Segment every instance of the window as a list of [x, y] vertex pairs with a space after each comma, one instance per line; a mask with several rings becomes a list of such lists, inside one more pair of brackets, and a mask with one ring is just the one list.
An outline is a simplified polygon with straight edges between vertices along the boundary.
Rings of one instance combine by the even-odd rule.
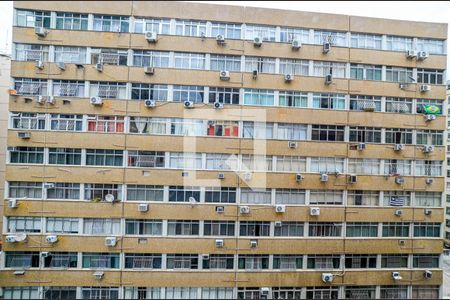
[[226, 88], [214, 87], [210, 87], [209, 90], [209, 103], [213, 103], [217, 102], [225, 104], [239, 104], [239, 99], [240, 95], [239, 93], [239, 89], [235, 88]]
[[123, 162], [123, 150], [114, 150], [92, 149], [86, 149], [86, 165], [99, 166], [122, 166]]
[[94, 64], [100, 63], [101, 64], [116, 65], [120, 65], [127, 66], [128, 51], [126, 50], [115, 49], [105, 48], [92, 48], [91, 53], [91, 63]]
[[10, 152], [10, 163], [31, 164], [43, 164], [44, 154], [44, 148], [30, 147], [10, 147], [9, 154]]
[[340, 268], [340, 256], [338, 255], [308, 255], [307, 260], [307, 268], [310, 269], [314, 269], [318, 270], [323, 269], [336, 269]]
[[97, 202], [103, 200], [107, 194], [111, 194], [113, 195], [115, 199], [120, 200], [122, 199], [122, 186], [117, 184], [85, 184], [85, 199], [88, 200], [93, 200], [91, 201]]
[[411, 129], [391, 128], [386, 128], [385, 131], [385, 141], [386, 143], [399, 144], [412, 144], [412, 131]]
[[206, 169], [211, 170], [237, 170], [238, 160], [237, 162], [238, 158], [236, 155], [230, 154], [222, 154], [210, 153], [206, 153]]
[[380, 174], [380, 160], [378, 159], [365, 159], [349, 158], [348, 161], [348, 169], [349, 173], [363, 175], [376, 175]]
[[350, 110], [363, 111], [381, 111], [381, 97], [372, 96], [358, 95], [350, 95]]
[[167, 120], [163, 118], [157, 118], [135, 117], [130, 117], [130, 133], [149, 134], [167, 134]]
[[167, 269], [198, 269], [198, 255], [196, 254], [167, 254]]
[[116, 16], [98, 15], [94, 15], [94, 19], [93, 28], [94, 31], [101, 31], [122, 32], [129, 32], [129, 17], [125, 16]]
[[414, 237], [440, 237], [440, 230], [441, 224], [439, 223], [414, 223]]
[[200, 86], [192, 86], [174, 85], [173, 88], [173, 101], [176, 102], [192, 101], [195, 103], [203, 103], [204, 101], [204, 87]]
[[308, 287], [306, 290], [306, 298], [309, 299], [338, 299], [339, 288], [337, 287]]
[[85, 299], [118, 299], [118, 296], [119, 288], [109, 287], [82, 287], [82, 298]]
[[269, 255], [264, 255], [260, 254], [252, 255], [251, 254], [245, 255], [239, 254], [238, 257], [238, 269], [253, 270], [257, 270], [268, 269], [269, 267]]
[[96, 132], [115, 133], [119, 133], [124, 132], [125, 122], [123, 116], [110, 116], [92, 115], [88, 115], [87, 122], [87, 132]]
[[240, 203], [243, 204], [271, 204], [271, 189], [241, 188], [241, 199]]
[[263, 41], [269, 41], [273, 42], [275, 41], [276, 33], [276, 27], [272, 27], [266, 26], [256, 25], [246, 24], [245, 29], [246, 29], [245, 34], [245, 39], [248, 40], [252, 40], [256, 37], [260, 37]]
[[409, 50], [413, 50], [413, 38], [394, 36], [387, 36], [386, 45], [386, 50], [397, 51], [401, 51], [405, 52]]
[[244, 121], [243, 124], [243, 138], [264, 139], [272, 139], [273, 137], [273, 123], [258, 122], [248, 121]]
[[310, 204], [319, 205], [339, 205], [343, 204], [343, 191], [335, 190], [311, 190], [310, 193]]
[[119, 253], [83, 253], [82, 256], [82, 267], [85, 268], [97, 269], [99, 268], [103, 269], [104, 268], [118, 269], [120, 264], [120, 262]]
[[239, 135], [239, 123], [238, 121], [234, 121], [220, 120], [221, 121], [213, 120], [208, 120], [207, 131], [207, 135], [210, 136], [225, 136], [238, 137]]
[[305, 93], [290, 91], [280, 91], [279, 94], [279, 106], [294, 107], [300, 107], [305, 108], [308, 106], [307, 101], [307, 94]]
[[374, 143], [381, 143], [381, 128], [367, 127], [350, 127], [350, 141], [353, 142]]
[[14, 89], [16, 90], [18, 95], [39, 96], [37, 95], [46, 96], [47, 94], [47, 80], [45, 79], [41, 79], [21, 78], [15, 78], [14, 81]]
[[273, 167], [272, 165], [273, 161], [273, 160], [272, 156], [252, 155], [243, 154], [242, 157], [242, 161], [241, 170], [245, 170], [248, 169], [254, 171], [272, 171]]
[[280, 42], [285, 42], [290, 43], [294, 40], [297, 40], [302, 43], [309, 43], [309, 29], [298, 28], [282, 27], [281, 26], [280, 33]]
[[133, 66], [142, 67], [149, 66], [159, 68], [169, 68], [169, 52], [156, 51], [142, 50], [133, 50]]
[[176, 20], [176, 35], [187, 36], [192, 36], [196, 37], [205, 36], [206, 34], [206, 22], [204, 21], [200, 21], [180, 20]]
[[303, 237], [304, 235], [304, 223], [302, 222], [281, 222], [281, 226], [279, 226], [275, 225], [274, 236], [277, 237]]
[[294, 141], [295, 140], [306, 140], [307, 136], [307, 125], [301, 124], [282, 123], [278, 123], [277, 131], [276, 135], [277, 139], [288, 140]]
[[351, 36], [351, 47], [356, 48], [376, 49], [380, 49], [381, 51], [382, 41], [382, 36], [380, 35], [361, 33], [353, 33], [352, 31]]
[[20, 286], [16, 287], [4, 287], [3, 290], [3, 298], [6, 299], [39, 299], [39, 287], [37, 286], [31, 287], [23, 286]]
[[165, 152], [149, 151], [138, 151], [128, 150], [128, 166], [133, 167], [157, 168], [163, 168], [165, 165]]
[[419, 113], [425, 113], [425, 106], [427, 105], [431, 105], [436, 106], [439, 110], [435, 113], [441, 115], [443, 114], [443, 107], [444, 101], [440, 100], [430, 99], [417, 99], [416, 104], [416, 112]]
[[412, 99], [404, 98], [403, 98], [386, 97], [386, 109], [385, 107], [386, 112], [401, 113], [412, 113]]
[[[232, 254], [226, 255], [228, 254], [213, 254], [209, 256], [209, 259], [203, 259], [203, 269], [213, 269], [218, 270], [223, 269], [233, 269], [234, 260], [234, 256]], [[205, 299], [211, 299], [209, 298], [202, 298]]]
[[41, 218], [39, 217], [7, 217], [7, 232], [12, 232], [10, 233], [18, 232], [33, 233], [37, 233], [41, 232]]
[[306, 170], [306, 159], [305, 157], [293, 156], [281, 156], [277, 155], [276, 158], [276, 171], [281, 172], [305, 172]]
[[75, 299], [76, 297], [76, 287], [65, 287], [53, 286], [51, 287], [43, 287], [44, 299], [49, 300], [66, 300]]
[[203, 287], [202, 290], [202, 299], [233, 299], [233, 288], [217, 287], [219, 288], [209, 287]]
[[127, 185], [127, 201], [163, 201], [164, 188], [163, 186], [151, 185]]
[[83, 233], [93, 235], [115, 235], [120, 234], [120, 219], [100, 218], [85, 218], [83, 223], [84, 227]]
[[375, 299], [375, 293], [376, 287], [374, 286], [346, 286], [345, 289], [345, 299]]
[[191, 53], [175, 52], [174, 56], [175, 62], [175, 68], [184, 69], [197, 69], [201, 70], [205, 69], [205, 54], [199, 53]]
[[396, 82], [403, 83], [410, 83], [414, 81], [413, 74], [413, 70], [412, 68], [408, 68], [396, 67], [387, 66], [386, 69], [386, 81]]
[[187, 169], [201, 169], [202, 167], [202, 155], [201, 153], [197, 153], [175, 152], [171, 152], [170, 155], [170, 168], [182, 169], [186, 170]]
[[415, 299], [439, 299], [439, 295], [440, 287], [438, 286], [424, 286], [420, 285], [420, 286], [413, 285], [412, 288], [412, 298]]
[[323, 173], [334, 173], [338, 171], [342, 173], [344, 169], [344, 158], [334, 157], [311, 157], [311, 168], [310, 172]]
[[8, 268], [38, 268], [39, 266], [39, 252], [26, 252], [17, 251], [13, 252], [5, 252], [5, 267]]
[[179, 118], [181, 119], [171, 119], [170, 128], [170, 134], [174, 135], [193, 136], [203, 136], [205, 131], [204, 126], [203, 120], [187, 119], [183, 119]]
[[211, 54], [210, 57], [210, 69], [212, 70], [223, 71], [240, 72], [241, 70], [241, 58], [240, 56], [230, 55], [221, 55]]
[[346, 254], [345, 257], [345, 268], [376, 268], [377, 255], [375, 254]]
[[77, 266], [78, 259], [77, 254], [76, 252], [50, 252], [49, 255], [44, 258], [44, 267], [47, 268], [76, 268]]
[[125, 269], [161, 269], [162, 265], [162, 255], [160, 254], [151, 254], [129, 253], [125, 253]]
[[144, 19], [136, 18], [134, 22], [134, 32], [137, 33], [154, 32], [158, 34], [169, 34], [170, 32], [170, 19]]
[[313, 94], [313, 108], [332, 109], [341, 110], [345, 109], [345, 95], [343, 94]]
[[347, 202], [348, 205], [363, 206], [378, 206], [379, 200], [379, 193], [377, 192], [355, 190], [353, 191], [348, 191], [348, 195]]
[[49, 12], [35, 11], [29, 11], [16, 9], [16, 22], [17, 26], [32, 27], [39, 27], [50, 28], [51, 13]]
[[332, 32], [328, 31], [314, 30], [314, 44], [318, 44], [320, 45], [327, 42], [332, 44], [334, 46], [346, 47], [347, 46], [346, 33], [344, 32]]
[[321, 222], [310, 222], [309, 225], [309, 236], [312, 237], [336, 237], [341, 236], [342, 229], [342, 225], [341, 223]]
[[73, 63], [76, 64], [85, 64], [86, 62], [86, 48], [84, 47], [79, 47], [59, 46], [55, 46], [55, 62]]
[[46, 232], [51, 233], [62, 233], [66, 234], [68, 233], [73, 234], [77, 234], [79, 231], [79, 227], [78, 229], [79, 222], [78, 218], [47, 218], [46, 228]]
[[133, 219], [128, 219], [126, 220], [125, 221], [125, 234], [132, 235], [149, 235], [153, 236], [158, 235], [162, 235], [162, 220], [151, 220], [137, 219], [139, 220]]
[[346, 227], [346, 236], [349, 237], [377, 237], [378, 231], [378, 223], [360, 222], [347, 222]]
[[275, 198], [275, 203], [278, 204], [293, 205], [301, 204], [305, 204], [305, 190], [289, 189], [276, 189]]
[[74, 200], [79, 200], [80, 198], [80, 184], [78, 183], [53, 183], [53, 187], [47, 189], [47, 199], [53, 199]]
[[236, 203], [236, 188], [222, 187], [209, 187], [211, 188], [206, 188], [205, 193], [205, 202], [208, 203]]
[[383, 223], [382, 226], [382, 236], [385, 237], [408, 237], [409, 235], [409, 223], [396, 222], [392, 222], [390, 223]]
[[57, 12], [56, 15], [56, 29], [73, 30], [87, 30], [88, 28], [88, 15], [86, 14], [67, 13], [63, 12]]
[[411, 200], [411, 192], [397, 191], [385, 191], [384, 194], [383, 205], [386, 206], [410, 206]]
[[441, 196], [442, 194], [438, 192], [417, 192], [419, 191], [415, 192], [415, 206], [436, 207], [440, 207], [441, 205]]
[[351, 64], [350, 69], [350, 77], [351, 79], [364, 80], [378, 80], [378, 81], [382, 79], [381, 75], [382, 71], [382, 67], [381, 65], [377, 65], [355, 64]]
[[440, 161], [424, 160], [416, 160], [416, 175], [419, 176], [442, 176], [442, 162]]
[[433, 130], [417, 130], [417, 144], [422, 145], [428, 144], [435, 145], [439, 145], [437, 146], [443, 145], [443, 131]]
[[192, 236], [199, 235], [199, 221], [189, 220], [168, 220], [168, 235], [181, 235]]
[[331, 75], [336, 78], [344, 78], [346, 77], [345, 72], [346, 74], [346, 67], [345, 63], [330, 62], [322, 61], [314, 61], [313, 70], [313, 76], [326, 77], [324, 76], [332, 74]]
[[256, 57], [246, 56], [245, 59], [245, 72], [252, 72], [256, 70], [257, 72], [262, 73], [275, 73], [275, 58], [261, 57]]
[[48, 54], [49, 50], [48, 46], [43, 45], [25, 44], [15, 44], [15, 60], [20, 61], [36, 61], [41, 60], [39, 61], [47, 62], [48, 60]]
[[440, 257], [439, 255], [423, 254], [413, 254], [413, 268], [439, 268], [439, 263]]
[[258, 287], [243, 287], [245, 288], [239, 287], [237, 293], [237, 299], [259, 299], [260, 295], [260, 288]]
[[[273, 258], [273, 269], [289, 270], [298, 269], [302, 269], [303, 261], [302, 263], [303, 258], [302, 255], [274, 255]], [[287, 298], [290, 299], [295, 299], [293, 298]], [[279, 298], [274, 298], [277, 299], [281, 299]], [[294, 298], [297, 299], [301, 299], [299, 298]]]
[[85, 86], [84, 81], [76, 81], [58, 80], [54, 80], [53, 83], [53, 95], [57, 96], [68, 97], [84, 97], [85, 92]]
[[419, 38], [418, 37], [416, 44], [417, 50], [420, 51], [424, 51], [428, 52], [432, 54], [445, 54], [444, 46], [445, 42], [444, 40], [427, 39]]
[[211, 35], [212, 37], [216, 37], [217, 35], [221, 35], [225, 37], [227, 39], [240, 39], [241, 37], [241, 24], [223, 23], [214, 23], [214, 21], [211, 25]]
[[280, 68], [279, 73], [282, 74], [288, 74], [304, 76], [308, 76], [309, 68], [309, 63], [307, 60], [287, 59], [280, 59]]
[[81, 159], [82, 153], [81, 155], [82, 150], [80, 149], [68, 148], [49, 148], [49, 164], [71, 165], [81, 165]]
[[166, 287], [166, 290], [165, 299], [197, 299], [197, 294], [198, 288], [196, 287]]
[[417, 82], [419, 83], [432, 84], [443, 84], [443, 79], [444, 71], [440, 70], [430, 69], [417, 69]]
[[20, 182], [12, 181], [10, 182], [9, 183], [9, 198], [33, 198], [37, 199], [42, 198], [42, 183], [38, 182]]
[[254, 221], [240, 221], [240, 236], [269, 236], [270, 232], [270, 222]]
[[406, 254], [390, 254], [388, 255], [381, 255], [381, 268], [407, 268], [408, 266], [408, 255]]
[[272, 294], [274, 299], [301, 299], [301, 287], [273, 287], [272, 290]]
[[344, 141], [344, 126], [326, 125], [312, 125], [312, 140], [329, 141]]
[[127, 98], [126, 93], [126, 83], [112, 82], [91, 82], [90, 85], [90, 96], [96, 96], [105, 98], [116, 99], [125, 99]]
[[10, 116], [12, 124], [12, 128], [16, 129], [41, 130], [45, 129], [45, 125], [46, 121], [45, 118], [45, 114], [33, 113], [11, 113]]
[[235, 222], [233, 221], [204, 221], [204, 235], [207, 236], [234, 236], [235, 234]]

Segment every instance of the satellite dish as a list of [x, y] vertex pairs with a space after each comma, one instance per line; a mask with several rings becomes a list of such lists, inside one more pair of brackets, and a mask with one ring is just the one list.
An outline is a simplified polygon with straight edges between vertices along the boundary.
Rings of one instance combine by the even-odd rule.
[[105, 201], [108, 202], [112, 202], [116, 199], [115, 198], [113, 194], [106, 194], [105, 197]]
[[17, 235], [16, 233], [15, 240], [18, 242], [24, 241], [27, 237], [28, 236], [24, 233], [18, 233]]
[[193, 197], [189, 197], [189, 201], [192, 205], [197, 203], [196, 199]]

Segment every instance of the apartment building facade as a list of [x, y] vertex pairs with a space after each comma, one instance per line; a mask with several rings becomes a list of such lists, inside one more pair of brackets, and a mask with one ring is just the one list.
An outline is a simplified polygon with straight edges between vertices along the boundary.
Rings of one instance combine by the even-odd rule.
[[[450, 162], [449, 158], [450, 146], [450, 139], [447, 134], [447, 162], [446, 185], [446, 194], [445, 217], [445, 232], [444, 241], [445, 239], [444, 245], [446, 249], [450, 248]], [[447, 107], [445, 111], [447, 115], [447, 131], [450, 127], [450, 118], [449, 120], [450, 114], [448, 109], [450, 102], [450, 81], [447, 81], [446, 99]]]
[[440, 24], [231, 6], [172, 2], [41, 2], [23, 1], [14, 3], [13, 51], [9, 103], [8, 142], [0, 278], [3, 298], [177, 299], [182, 298], [296, 299], [315, 298], [442, 298], [442, 256], [444, 225], [445, 180], [442, 167], [446, 154], [445, 84], [447, 24]]

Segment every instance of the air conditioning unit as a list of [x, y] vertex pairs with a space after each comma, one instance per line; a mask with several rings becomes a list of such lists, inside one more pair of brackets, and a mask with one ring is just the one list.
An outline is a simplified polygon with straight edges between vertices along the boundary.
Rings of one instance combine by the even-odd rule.
[[189, 100], [185, 100], [187, 101], [184, 101], [184, 107], [187, 108], [193, 108], [194, 106], [194, 102]]
[[56, 63], [58, 68], [62, 70], [65, 70], [65, 63], [63, 62], [58, 62]]
[[144, 106], [150, 108], [152, 108], [156, 106], [156, 101], [154, 100], [146, 99], [148, 100], [144, 100]]
[[427, 215], [431, 215], [432, 213], [432, 209], [424, 209], [424, 214]]
[[47, 103], [50, 103], [48, 104], [54, 105], [55, 103], [55, 101], [54, 96], [48, 96], [47, 99]]
[[261, 46], [263, 41], [261, 37], [254, 37], [253, 41], [253, 45], [256, 47], [260, 47]]
[[6, 242], [10, 243], [21, 242], [26, 240], [27, 236], [26, 234], [20, 233], [22, 234], [11, 235], [7, 235], [5, 239]]
[[295, 39], [293, 41], [292, 39], [291, 45], [294, 50], [296, 50], [300, 49], [302, 45], [300, 41]]
[[117, 243], [117, 238], [115, 237], [106, 237], [105, 240], [105, 246], [112, 247], [114, 247]]
[[413, 50], [409, 50], [408, 52], [407, 50], [407, 58], [411, 59], [417, 57], [418, 54], [417, 51]]
[[216, 213], [220, 214], [224, 213], [224, 206], [216, 206], [215, 211], [216, 209]]
[[5, 238], [5, 242], [10, 243], [15, 243], [16, 241], [16, 236], [14, 235], [7, 235]]
[[100, 271], [96, 271], [98, 272], [93, 273], [93, 276], [96, 278], [94, 279], [101, 280], [103, 278], [104, 274], [104, 272]]
[[400, 83], [399, 86], [400, 89], [405, 90], [407, 89], [408, 85], [407, 83]]
[[258, 241], [256, 240], [251, 240], [250, 243], [250, 247], [252, 248], [256, 248], [258, 244]]
[[219, 72], [220, 76], [220, 80], [225, 81], [231, 80], [230, 79], [230, 72], [228, 71], [223, 70]]
[[18, 138], [25, 139], [30, 139], [31, 135], [31, 133], [29, 132], [18, 132], [17, 134]]
[[320, 181], [323, 182], [327, 182], [328, 180], [328, 175], [324, 173], [320, 174]]
[[436, 115], [428, 114], [426, 115], [425, 116], [425, 121], [431, 121], [436, 120]]
[[225, 44], [225, 38], [224, 36], [219, 34], [219, 35], [216, 36], [216, 40], [219, 45], [221, 45]]
[[215, 246], [218, 247], [223, 247], [224, 245], [224, 240], [222, 239], [216, 239], [215, 242]]
[[358, 145], [357, 143], [356, 149], [359, 151], [365, 150], [366, 148], [366, 144], [364, 143], [359, 143]]
[[145, 32], [145, 38], [149, 43], [153, 43], [157, 42], [158, 36], [156, 32]]
[[35, 34], [40, 37], [45, 37], [47, 34], [48, 33], [46, 29], [42, 27], [35, 27]]
[[252, 73], [253, 80], [254, 79], [256, 79], [258, 75], [258, 71], [257, 70], [253, 70]]
[[284, 213], [286, 210], [286, 206], [284, 205], [276, 205], [275, 208], [275, 212], [278, 213]]
[[51, 252], [41, 252], [41, 257], [45, 258], [51, 256]]
[[431, 85], [420, 85], [420, 92], [426, 92], [431, 91]]
[[394, 215], [397, 216], [401, 216], [402, 214], [402, 210], [395, 210]]
[[58, 240], [58, 236], [56, 235], [48, 235], [47, 237], [46, 235], [46, 240], [48, 243], [52, 243], [52, 244], [57, 242]]
[[250, 212], [250, 207], [248, 206], [240, 206], [239, 209], [240, 213], [243, 214], [249, 214]]
[[320, 214], [320, 207], [311, 207], [310, 210], [310, 216], [319, 216]]
[[43, 188], [46, 189], [51, 189], [55, 187], [55, 184], [53, 183], [44, 183]]
[[332, 83], [332, 76], [333, 75], [329, 74], [325, 76], [325, 84], [328, 85]]
[[104, 197], [104, 201], [112, 203], [112, 202], [116, 201], [116, 199], [114, 195], [112, 194], [106, 194]]
[[297, 173], [295, 176], [296, 182], [300, 182], [305, 178], [299, 173]]
[[44, 104], [45, 100], [45, 97], [41, 95], [37, 96], [36, 97], [36, 102], [41, 105]]
[[294, 80], [294, 75], [292, 74], [285, 74], [284, 78], [285, 80], [285, 82], [289, 82]]
[[208, 254], [202, 254], [202, 259], [205, 260], [209, 260], [210, 259], [210, 255]]
[[261, 287], [260, 290], [260, 295], [263, 296], [268, 297], [270, 293], [270, 288], [266, 287]]
[[90, 100], [90, 104], [98, 106], [103, 104], [103, 101], [101, 97], [91, 97]]
[[417, 59], [420, 60], [424, 60], [429, 57], [429, 53], [425, 51], [419, 51], [417, 54]]
[[403, 278], [401, 277], [399, 272], [392, 272], [392, 278], [395, 280], [400, 280]]
[[402, 177], [397, 176], [395, 179], [395, 183], [400, 185], [404, 183], [404, 178]]
[[348, 176], [348, 183], [353, 184], [357, 182], [357, 175], [354, 175], [352, 174]]
[[427, 270], [424, 272], [424, 278], [426, 279], [430, 279], [432, 278], [432, 274], [433, 274], [431, 271]]
[[275, 227], [281, 227], [282, 226], [282, 222], [280, 221], [275, 221], [274, 224]]
[[423, 152], [426, 153], [430, 153], [434, 151], [434, 145], [424, 145], [422, 149]]
[[18, 206], [18, 204], [17, 199], [9, 199], [8, 202], [8, 207], [12, 209], [17, 208]]
[[288, 143], [288, 147], [292, 149], [298, 148], [297, 147], [297, 142], [293, 141], [289, 141]]
[[225, 179], [225, 174], [223, 173], [219, 173], [218, 175], [218, 179], [222, 179], [221, 180]]
[[252, 178], [252, 173], [248, 172], [247, 171], [244, 175], [244, 179], [247, 181], [251, 180]]
[[400, 151], [404, 149], [405, 145], [403, 144], [395, 144], [394, 147], [394, 151]]
[[138, 211], [141, 212], [147, 212], [149, 209], [149, 204], [145, 203], [140, 203], [142, 204], [138, 204]]
[[217, 102], [218, 101], [214, 102], [214, 108], [217, 109], [223, 109], [224, 106], [223, 103]]
[[97, 71], [102, 72], [103, 70], [103, 64], [101, 63], [96, 63], [95, 67]]
[[192, 197], [190, 197], [189, 196], [188, 201], [191, 205], [192, 206], [198, 204], [198, 200], [197, 202], [196, 198]]
[[331, 49], [331, 43], [327, 42], [325, 42], [324, 44], [323, 42], [323, 47], [322, 51], [324, 54], [328, 53]]
[[44, 67], [44, 65], [43, 61], [39, 60], [37, 60], [35, 64], [36, 68], [41, 69], [41, 71]]
[[144, 68], [144, 73], [148, 75], [152, 75], [156, 72], [155, 71], [154, 67], [146, 66]]
[[329, 273], [322, 273], [322, 281], [326, 283], [330, 283], [332, 282], [334, 278], [333, 274]]
[[434, 180], [432, 179], [434, 178], [426, 178], [425, 181], [426, 184], [428, 185], [432, 184]]
[[406, 244], [406, 240], [399, 240], [398, 243], [400, 246], [405, 246]]

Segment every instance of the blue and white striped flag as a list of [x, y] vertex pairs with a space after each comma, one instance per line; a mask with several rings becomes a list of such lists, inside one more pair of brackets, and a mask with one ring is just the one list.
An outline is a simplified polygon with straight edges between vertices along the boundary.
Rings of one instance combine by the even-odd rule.
[[392, 206], [403, 206], [404, 204], [404, 199], [403, 197], [393, 196], [390, 198], [389, 205]]

